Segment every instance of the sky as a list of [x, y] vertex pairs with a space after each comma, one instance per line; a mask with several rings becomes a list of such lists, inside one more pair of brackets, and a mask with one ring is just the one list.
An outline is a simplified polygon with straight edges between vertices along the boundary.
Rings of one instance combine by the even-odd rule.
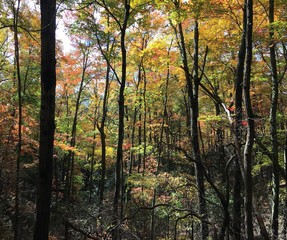
[[72, 49], [71, 44], [72, 44], [66, 32], [63, 20], [62, 19], [58, 19], [60, 20], [57, 20], [56, 37], [58, 41], [59, 40], [62, 41], [63, 45], [63, 51], [66, 53], [70, 51]]
[[[56, 38], [57, 40], [61, 40], [63, 44], [63, 50], [65, 53], [69, 52], [72, 48], [71, 44], [72, 44], [66, 33], [66, 32], [63, 19], [59, 17], [60, 18], [57, 18]], [[40, 6], [38, 0], [37, 2], [33, 1], [27, 1], [28, 6], [32, 9], [37, 9], [40, 13]]]

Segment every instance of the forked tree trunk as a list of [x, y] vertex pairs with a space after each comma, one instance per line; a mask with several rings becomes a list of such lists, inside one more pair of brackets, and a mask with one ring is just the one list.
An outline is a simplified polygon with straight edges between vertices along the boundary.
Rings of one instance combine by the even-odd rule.
[[199, 211], [201, 215], [205, 221], [201, 222], [201, 239], [203, 240], [207, 239], [209, 234], [208, 225], [206, 224], [207, 216], [207, 209], [205, 196], [204, 175], [200, 150], [198, 128], [199, 105], [198, 104], [199, 85], [201, 79], [199, 73], [199, 65], [198, 61], [199, 55], [199, 38], [198, 23], [196, 19], [194, 27], [194, 54], [193, 58], [194, 62], [193, 67], [193, 72], [190, 72], [189, 68], [184, 37], [183, 31], [181, 22], [178, 25], [179, 43], [180, 47], [183, 66], [185, 72], [185, 76], [187, 84], [188, 91], [188, 95], [191, 108], [191, 137], [192, 151], [193, 157], [196, 163], [195, 165], [196, 173], [196, 179], [198, 190]]
[[[96, 123], [98, 129], [100, 133], [101, 143], [101, 176], [99, 184], [99, 202], [100, 206], [102, 205], [104, 198], [106, 171], [106, 135], [105, 131], [107, 114], [108, 110], [108, 97], [109, 93], [110, 77], [111, 71], [110, 52], [113, 47], [113, 42], [111, 45], [111, 37], [109, 33], [107, 36], [106, 46], [106, 50], [105, 52], [103, 48], [99, 37], [96, 31], [97, 44], [98, 42], [99, 49], [107, 64], [105, 80], [105, 85], [103, 102], [102, 109], [102, 117], [100, 123], [101, 124]], [[107, 15], [107, 22], [108, 28], [110, 25], [110, 17], [111, 16]]]

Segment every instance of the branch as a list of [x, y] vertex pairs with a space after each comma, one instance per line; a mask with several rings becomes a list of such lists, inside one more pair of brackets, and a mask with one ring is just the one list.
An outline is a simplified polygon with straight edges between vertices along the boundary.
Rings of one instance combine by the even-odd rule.
[[271, 161], [273, 158], [272, 154], [267, 148], [256, 135], [255, 137], [255, 141], [259, 147], [263, 150], [263, 154], [267, 155]]
[[65, 224], [65, 228], [69, 228], [69, 227], [78, 232], [82, 234], [83, 236], [84, 234], [84, 237], [96, 240], [98, 240], [102, 239], [99, 235], [99, 237], [94, 236], [87, 232], [81, 229], [80, 227], [76, 226], [67, 220], [66, 220]]
[[183, 216], [176, 219], [175, 224], [174, 235], [174, 239], [176, 239], [177, 235], [177, 225], [179, 221], [184, 219], [192, 215], [189, 213], [187, 213], [187, 214]]
[[112, 13], [104, 0], [100, 1], [103, 3], [100, 3], [100, 2], [96, 0], [95, 3], [96, 3], [100, 6], [104, 8], [108, 13], [115, 21], [118, 25], [121, 31], [122, 31], [123, 28], [118, 18], [116, 18], [116, 16]]
[[[191, 161], [195, 163], [200, 165], [202, 167], [203, 173], [206, 179], [206, 180], [215, 192], [217, 195], [223, 207], [226, 206], [227, 202], [224, 196], [217, 187], [212, 180], [208, 174], [202, 162], [197, 161], [191, 156], [189, 154], [186, 150], [178, 146], [173, 145], [169, 145], [169, 146], [174, 148], [177, 150], [179, 150], [184, 153], [185, 156]], [[227, 165], [226, 167], [226, 171], [227, 171], [229, 167], [231, 162], [232, 162], [236, 155], [233, 155], [229, 160]]]
[[188, 214], [197, 218], [203, 222], [207, 223], [208, 224], [212, 224], [209, 222], [202, 218], [202, 216], [201, 216], [190, 209], [185, 209], [175, 208], [173, 205], [169, 204], [157, 204], [152, 207], [148, 207], [146, 206], [138, 208], [130, 217], [123, 218], [121, 221], [122, 222], [133, 219], [141, 210], [153, 210], [159, 207], [165, 207], [172, 208], [172, 211], [185, 212], [189, 212]]
[[283, 80], [287, 70], [287, 50], [285, 45], [284, 42], [281, 41], [281, 43], [283, 50], [283, 54], [285, 61], [284, 71], [283, 72], [281, 77], [278, 81], [278, 83], [281, 83]]
[[211, 226], [211, 222], [207, 221], [201, 216], [190, 209], [185, 209], [175, 208], [173, 205], [169, 204], [157, 204], [152, 207], [148, 207], [146, 206], [138, 208], [131, 216], [121, 219], [118, 224], [111, 227], [107, 230], [107, 236], [113, 231], [119, 227], [120, 227], [120, 224], [128, 220], [132, 220], [141, 210], [153, 210], [159, 207], [165, 207], [172, 208], [172, 211], [187, 212], [189, 212], [184, 216], [188, 215], [189, 216], [193, 216], [197, 218], [201, 221], [207, 224], [210, 224]]
[[[105, 53], [103, 49], [98, 35], [98, 30], [96, 26], [96, 35], [95, 33], [96, 38], [99, 48], [100, 51], [108, 66], [110, 67], [114, 74], [118, 83], [121, 85], [121, 82], [116, 72], [116, 71], [112, 65], [109, 58], [106, 53]], [[112, 48], [114, 46], [115, 38], [112, 44]]]
[[206, 61], [208, 53], [208, 49], [209, 51], [208, 46], [206, 46], [206, 48], [204, 58], [203, 65], [201, 69], [199, 70], [201, 70], [201, 74], [199, 78], [199, 82], [200, 82], [204, 74], [205, 67], [206, 65]]
[[[255, 137], [255, 141], [259, 147], [263, 150], [263, 154], [267, 155], [270, 160], [272, 161], [273, 157], [272, 152], [271, 153], [268, 149], [261, 141], [256, 135]], [[280, 165], [279, 167], [279, 171], [281, 175], [285, 178], [286, 178], [286, 175], [284, 170]]]

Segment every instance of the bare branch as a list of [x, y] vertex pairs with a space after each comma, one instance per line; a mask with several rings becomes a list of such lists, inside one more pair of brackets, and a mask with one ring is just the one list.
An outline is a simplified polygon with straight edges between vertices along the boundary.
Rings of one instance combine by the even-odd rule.
[[77, 232], [81, 233], [84, 237], [96, 240], [98, 240], [102, 239], [102, 237], [98, 236], [97, 237], [93, 235], [92, 234], [87, 232], [83, 230], [79, 227], [67, 220], [66, 219], [65, 226], [67, 232], [69, 227], [70, 228], [71, 228]]
[[203, 65], [201, 69], [200, 67], [201, 73], [201, 74], [199, 78], [199, 82], [200, 82], [204, 74], [205, 66], [206, 66], [206, 62], [208, 51], [209, 50], [207, 45], [206, 48], [204, 58]]

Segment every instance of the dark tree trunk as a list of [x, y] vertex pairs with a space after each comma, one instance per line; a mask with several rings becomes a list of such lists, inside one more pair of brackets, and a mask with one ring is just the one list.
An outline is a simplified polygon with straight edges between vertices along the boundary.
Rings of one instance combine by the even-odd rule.
[[[198, 23], [199, 22], [195, 21], [194, 30], [194, 55], [193, 57], [194, 61], [193, 68], [193, 72], [191, 73], [189, 68], [183, 31], [181, 22], [178, 25], [178, 32], [180, 40], [180, 47], [183, 65], [186, 80], [188, 89], [188, 95], [191, 108], [191, 140], [193, 157], [196, 163], [195, 165], [196, 173], [196, 178], [198, 190], [199, 211], [202, 216], [204, 220], [207, 220], [207, 209], [205, 197], [204, 174], [204, 170], [202, 165], [202, 161], [200, 151], [199, 139], [198, 128], [198, 118], [199, 114], [198, 97], [200, 80], [199, 71], [199, 65], [198, 61], [199, 53], [199, 38]], [[209, 233], [208, 229], [208, 225], [203, 221], [201, 223], [201, 239], [204, 240], [208, 238]]]
[[[133, 112], [134, 110], [133, 115], [132, 131], [131, 138], [131, 147], [133, 148], [135, 145], [135, 127], [137, 118], [136, 115], [137, 117], [137, 112], [138, 110], [136, 106], [135, 105]], [[129, 175], [131, 175], [133, 171], [134, 165], [134, 152], [135, 151], [131, 150], [130, 155], [130, 160], [129, 171]]]
[[[101, 143], [101, 176], [99, 184], [99, 201], [100, 205], [102, 205], [104, 198], [106, 171], [106, 135], [105, 131], [106, 121], [108, 109], [108, 97], [109, 93], [110, 77], [112, 66], [111, 67], [110, 56], [110, 52], [113, 48], [113, 42], [111, 47], [111, 35], [109, 34], [107, 35], [106, 44], [106, 50], [103, 49], [100, 38], [99, 37], [96, 32], [96, 34], [97, 42], [100, 50], [107, 64], [106, 74], [105, 79], [105, 86], [103, 102], [102, 109], [102, 117], [99, 125], [97, 122], [97, 127], [100, 133]], [[111, 16], [107, 15], [107, 25], [110, 26], [110, 17]]]
[[146, 157], [147, 139], [147, 131], [146, 127], [147, 117], [147, 105], [146, 94], [147, 90], [146, 88], [147, 82], [145, 70], [142, 62], [143, 75], [143, 85], [144, 83], [143, 90], [143, 101], [144, 107], [143, 112], [144, 110], [143, 127], [143, 170], [142, 174], [144, 175], [145, 174], [146, 162]]
[[247, 9], [246, 40], [246, 54], [244, 75], [243, 84], [244, 103], [246, 111], [248, 127], [247, 125], [247, 133], [245, 146], [244, 151], [244, 168], [245, 184], [244, 197], [245, 225], [246, 234], [245, 238], [249, 240], [253, 240], [253, 192], [252, 169], [252, 159], [254, 139], [255, 137], [254, 118], [250, 94], [251, 67], [252, 63], [252, 48], [253, 16], [253, 0], [247, 0]]
[[22, 139], [22, 89], [21, 85], [22, 85], [21, 79], [20, 68], [19, 44], [18, 31], [19, 11], [20, 7], [20, 0], [17, 1], [17, 6], [13, 6], [14, 22], [14, 36], [15, 58], [15, 76], [17, 77], [18, 89], [18, 140], [17, 151], [16, 174], [16, 179], [15, 202], [15, 214], [14, 239], [17, 240], [21, 238], [19, 216], [20, 218], [20, 163], [21, 159]]
[[104, 197], [105, 184], [106, 170], [106, 140], [105, 129], [105, 125], [107, 114], [107, 108], [108, 98], [109, 86], [110, 70], [110, 66], [107, 66], [106, 75], [106, 79], [104, 95], [102, 110], [102, 114], [101, 125], [97, 127], [100, 133], [101, 143], [101, 177], [100, 182], [99, 197], [100, 205], [102, 205]]
[[55, 98], [56, 76], [55, 44], [56, 13], [56, 0], [40, 0], [41, 16], [41, 102], [40, 125], [40, 138], [39, 161], [39, 185], [38, 189], [36, 210], [37, 212], [33, 240], [48, 240], [49, 232], [49, 227], [50, 207], [51, 201], [53, 161], [53, 146], [55, 126]]
[[272, 177], [272, 220], [272, 239], [278, 239], [278, 228], [279, 206], [279, 185], [280, 181], [279, 176], [279, 171], [278, 148], [277, 125], [277, 118], [276, 120], [277, 115], [278, 101], [278, 78], [277, 73], [276, 54], [275, 50], [276, 46], [274, 39], [274, 29], [272, 25], [274, 21], [274, 0], [269, 0], [269, 15], [270, 33], [269, 31], [270, 41], [269, 45], [270, 47], [270, 59], [271, 73], [272, 83], [271, 81], [272, 89], [271, 98], [270, 121], [271, 132], [272, 150], [272, 166], [273, 170]]
[[[126, 32], [128, 21], [130, 14], [130, 8], [129, 1], [125, 0], [124, 5], [124, 10], [125, 12], [124, 17], [123, 24], [119, 24], [121, 32], [121, 43], [120, 41], [121, 46], [122, 62], [121, 75], [122, 73], [121, 79], [119, 97], [118, 102], [119, 114], [118, 112], [119, 119], [118, 132], [117, 155], [116, 160], [115, 183], [115, 188], [113, 204], [113, 208], [114, 214], [115, 224], [117, 224], [117, 220], [120, 218], [119, 213], [119, 202], [121, 198], [120, 191], [121, 191], [122, 175], [123, 148], [124, 132], [124, 120], [125, 108], [124, 104], [125, 102], [125, 98], [124, 94], [126, 83], [127, 57], [125, 39]], [[117, 228], [113, 235], [113, 239], [119, 239], [119, 233]]]
[[241, 161], [241, 150], [242, 126], [242, 112], [243, 94], [242, 89], [244, 74], [244, 66], [246, 51], [246, 40], [245, 42], [246, 34], [246, 3], [243, 10], [243, 28], [240, 47], [238, 55], [238, 60], [236, 72], [235, 89], [235, 140], [237, 144], [237, 157], [235, 161], [235, 174], [233, 190], [233, 230], [236, 240], [241, 240], [241, 223], [242, 219], [241, 212], [242, 198], [241, 194], [242, 188], [242, 181], [240, 165], [239, 161]]
[[96, 139], [96, 109], [94, 112], [94, 119], [93, 128], [93, 141], [92, 145], [91, 160], [90, 176], [89, 183], [89, 204], [92, 204], [92, 198], [94, 187], [94, 183], [93, 185], [94, 179], [94, 171], [95, 157]]
[[[138, 107], [139, 112], [138, 119], [139, 124], [138, 129], [138, 146], [142, 147], [141, 146], [142, 142], [142, 108], [142, 99], [140, 95], [139, 105], [139, 109]], [[141, 169], [142, 160], [142, 156], [141, 151], [139, 151], [138, 156], [138, 173], [140, 173]], [[139, 65], [138, 68], [138, 82], [139, 86], [142, 79], [142, 72], [141, 65]], [[141, 90], [140, 93], [141, 95]]]
[[[191, 137], [193, 152], [193, 156], [196, 162], [196, 179], [198, 188], [199, 206], [199, 210], [204, 219], [207, 220], [207, 210], [205, 196], [204, 176], [199, 144], [198, 133], [198, 119], [199, 113], [198, 98], [200, 78], [199, 77], [199, 66], [198, 62], [199, 52], [198, 54], [199, 46], [199, 38], [198, 23], [199, 22], [195, 21], [194, 36], [194, 67], [193, 65], [194, 70], [193, 77], [194, 83], [192, 87], [188, 82], [189, 93], [189, 97], [191, 102]], [[208, 231], [208, 225], [202, 221], [201, 231], [202, 239], [207, 239], [209, 234]]]

